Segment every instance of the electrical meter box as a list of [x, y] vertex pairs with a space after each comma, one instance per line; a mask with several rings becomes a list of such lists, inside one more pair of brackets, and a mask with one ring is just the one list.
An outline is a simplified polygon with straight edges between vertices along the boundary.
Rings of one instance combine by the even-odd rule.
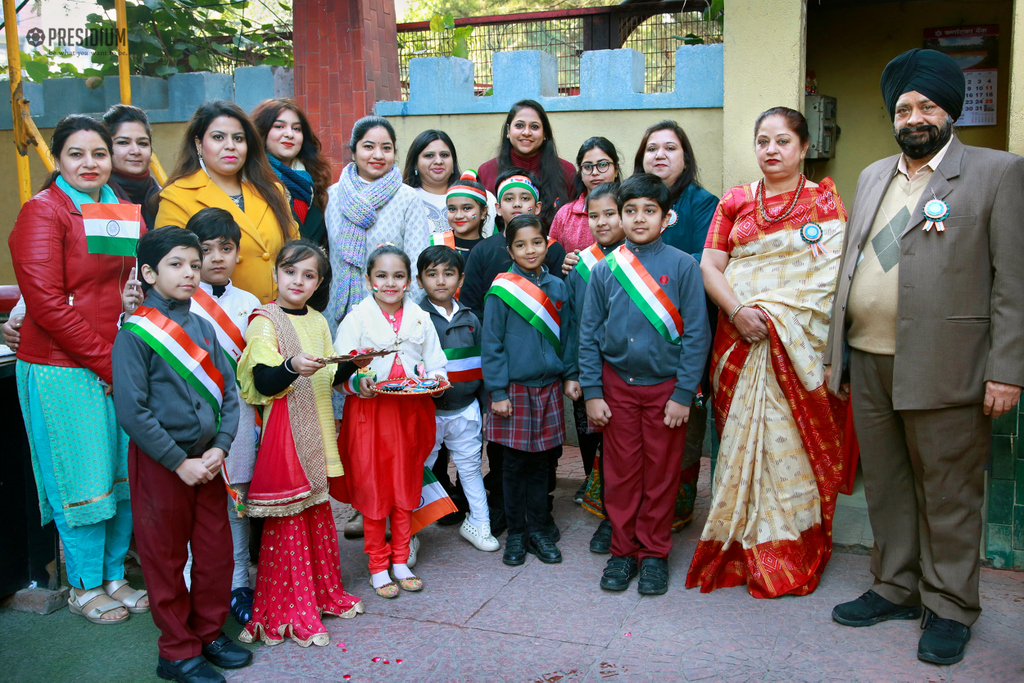
[[836, 98], [816, 94], [805, 96], [805, 116], [808, 122], [809, 134], [809, 147], [805, 159], [832, 159], [835, 155], [835, 145], [839, 130], [836, 124], [836, 110], [837, 102]]

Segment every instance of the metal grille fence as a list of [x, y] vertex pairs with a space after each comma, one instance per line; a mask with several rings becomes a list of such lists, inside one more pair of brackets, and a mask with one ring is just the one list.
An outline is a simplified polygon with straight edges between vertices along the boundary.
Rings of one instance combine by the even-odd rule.
[[[455, 26], [473, 26], [473, 32], [468, 39], [469, 58], [474, 64], [476, 95], [488, 95], [492, 84], [492, 54], [499, 51], [538, 50], [554, 55], [558, 60], [558, 86], [560, 95], [574, 95], [579, 93], [580, 57], [585, 50], [612, 48], [632, 48], [644, 54], [646, 67], [645, 93], [673, 91], [675, 81], [675, 50], [689, 39], [705, 43], [718, 43], [722, 41], [720, 26], [716, 22], [703, 20], [702, 11], [708, 4], [705, 0], [668, 2], [458, 19]], [[430, 30], [429, 22], [398, 24], [399, 65], [403, 99], [408, 99], [409, 62], [413, 57], [450, 56], [452, 49], [452, 31], [436, 32]]]

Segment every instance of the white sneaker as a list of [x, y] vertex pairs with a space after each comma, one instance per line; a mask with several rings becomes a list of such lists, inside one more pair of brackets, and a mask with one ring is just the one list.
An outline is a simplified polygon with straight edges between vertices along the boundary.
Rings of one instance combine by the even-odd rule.
[[413, 535], [410, 540], [409, 549], [409, 555], [406, 564], [410, 569], [416, 565], [418, 558], [418, 550], [420, 546], [420, 542], [417, 536]]
[[496, 538], [491, 534], [489, 521], [479, 526], [472, 524], [467, 516], [459, 530], [460, 535], [471, 543], [478, 549], [482, 551], [492, 552], [500, 549], [500, 544]]

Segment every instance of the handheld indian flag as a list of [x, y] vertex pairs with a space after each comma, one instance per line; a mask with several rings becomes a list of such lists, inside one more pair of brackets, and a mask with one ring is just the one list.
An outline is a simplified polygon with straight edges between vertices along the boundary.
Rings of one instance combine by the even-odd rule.
[[137, 243], [140, 237], [141, 215], [141, 207], [133, 204], [111, 204], [95, 202], [84, 204], [81, 207], [89, 253], [122, 256], [135, 256]]
[[411, 535], [415, 535], [423, 528], [444, 516], [458, 510], [444, 489], [430, 470], [424, 466], [424, 474], [420, 505], [412, 512]]

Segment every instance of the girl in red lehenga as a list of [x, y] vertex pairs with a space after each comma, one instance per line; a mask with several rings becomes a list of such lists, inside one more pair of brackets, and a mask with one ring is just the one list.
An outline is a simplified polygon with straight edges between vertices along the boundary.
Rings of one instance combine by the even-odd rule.
[[[364, 611], [362, 601], [344, 591], [341, 579], [337, 534], [328, 497], [328, 478], [343, 474], [336, 445], [331, 396], [337, 365], [325, 365], [315, 359], [333, 355], [330, 332], [324, 316], [305, 305], [329, 270], [327, 258], [319, 247], [305, 239], [287, 243], [278, 254], [274, 272], [279, 291], [277, 301], [255, 309], [246, 334], [247, 347], [237, 367], [242, 396], [250, 403], [264, 406], [264, 428], [246, 504], [248, 515], [265, 518], [252, 618], [238, 638], [245, 643], [260, 639], [269, 646], [290, 637], [302, 647], [328, 645], [330, 638], [320, 618], [325, 613], [349, 619]], [[355, 370], [349, 363], [347, 373]]]

